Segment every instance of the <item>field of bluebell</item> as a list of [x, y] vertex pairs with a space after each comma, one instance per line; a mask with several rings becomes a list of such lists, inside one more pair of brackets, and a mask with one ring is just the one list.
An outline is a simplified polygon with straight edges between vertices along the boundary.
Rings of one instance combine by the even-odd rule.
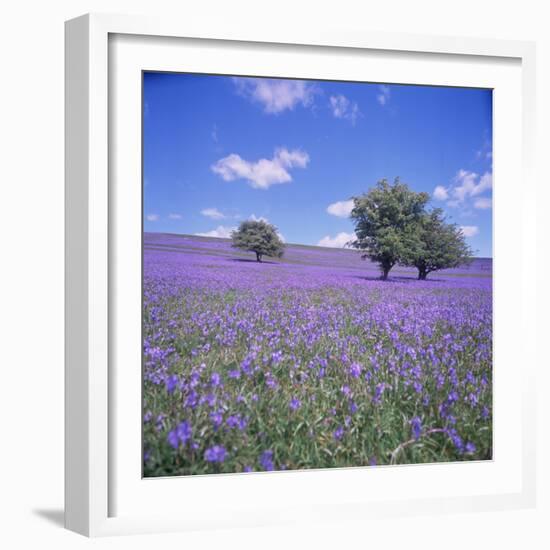
[[287, 245], [284, 258], [258, 264], [250, 254], [232, 249], [228, 240], [178, 235], [146, 233], [144, 237], [143, 310], [143, 475], [158, 476], [380, 465], [491, 459], [492, 450], [492, 260], [476, 259], [470, 266], [431, 274], [427, 281], [417, 281], [415, 271], [394, 267], [387, 282], [378, 280], [378, 269], [351, 250]]

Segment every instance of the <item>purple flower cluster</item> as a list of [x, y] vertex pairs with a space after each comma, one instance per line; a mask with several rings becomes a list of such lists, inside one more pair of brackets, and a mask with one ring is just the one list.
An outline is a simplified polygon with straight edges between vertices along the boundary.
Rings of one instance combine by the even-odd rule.
[[178, 425], [176, 429], [170, 431], [167, 438], [170, 445], [176, 450], [180, 445], [185, 445], [192, 435], [191, 424], [185, 420]]
[[489, 261], [431, 276], [429, 281], [417, 281], [413, 272], [395, 269], [389, 282], [378, 281], [378, 267], [362, 261], [354, 251], [288, 246], [283, 261], [261, 263], [241, 261], [246, 255], [231, 248], [229, 241], [187, 236], [145, 234], [143, 301], [144, 448], [148, 451], [144, 466], [146, 476], [263, 470], [309, 468], [390, 463], [393, 450], [412, 439], [399, 456], [399, 462], [485, 459], [492, 457], [492, 281]]
[[275, 469], [274, 463], [273, 460], [273, 451], [271, 450], [264, 450], [260, 456], [259, 460], [260, 464], [265, 471], [271, 471]]
[[216, 462], [221, 463], [225, 461], [226, 455], [226, 450], [223, 446], [219, 445], [214, 446], [209, 448], [205, 450], [204, 456], [204, 460], [208, 462]]

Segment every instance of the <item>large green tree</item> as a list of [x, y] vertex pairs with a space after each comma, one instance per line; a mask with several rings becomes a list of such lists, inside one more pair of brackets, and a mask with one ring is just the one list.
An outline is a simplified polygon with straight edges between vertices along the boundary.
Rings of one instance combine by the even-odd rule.
[[282, 257], [284, 252], [284, 244], [278, 235], [276, 227], [262, 220], [245, 220], [239, 225], [238, 229], [233, 231], [231, 235], [233, 247], [255, 253], [257, 261], [261, 262], [263, 256], [274, 257]]
[[423, 214], [412, 231], [410, 232], [405, 254], [400, 261], [403, 265], [412, 266], [418, 268], [418, 279], [425, 280], [428, 274], [435, 271], [467, 264], [472, 260], [473, 252], [467, 244], [461, 229], [455, 224], [446, 223], [442, 210], [437, 208]]
[[389, 273], [393, 266], [408, 257], [407, 249], [424, 211], [425, 206], [429, 199], [429, 194], [422, 192], [413, 192], [406, 184], [401, 183], [397, 177], [392, 185], [385, 179], [379, 181], [374, 188], [357, 197], [353, 197], [354, 205], [350, 215], [355, 227], [356, 238], [350, 245], [364, 252], [362, 258], [368, 258], [380, 265], [382, 279], [387, 279]]

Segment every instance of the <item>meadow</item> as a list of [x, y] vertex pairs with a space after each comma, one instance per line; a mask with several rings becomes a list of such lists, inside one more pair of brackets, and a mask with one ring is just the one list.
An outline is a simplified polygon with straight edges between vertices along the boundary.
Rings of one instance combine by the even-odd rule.
[[393, 268], [388, 281], [380, 281], [377, 265], [361, 260], [358, 251], [287, 245], [283, 259], [255, 262], [253, 255], [231, 248], [230, 240], [145, 232], [143, 270], [143, 469], [145, 477], [480, 460], [492, 459], [492, 260], [478, 259], [468, 266], [432, 273], [427, 281], [417, 281], [414, 269]]

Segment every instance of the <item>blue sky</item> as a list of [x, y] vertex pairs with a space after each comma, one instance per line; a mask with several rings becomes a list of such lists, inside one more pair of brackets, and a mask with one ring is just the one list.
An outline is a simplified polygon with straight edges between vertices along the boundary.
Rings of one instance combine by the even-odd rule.
[[443, 208], [448, 220], [461, 226], [468, 242], [479, 256], [492, 257], [492, 94], [491, 90], [385, 84], [252, 78], [166, 73], [144, 73], [144, 231], [211, 235], [225, 237], [245, 218], [263, 218], [276, 225], [286, 242], [340, 247], [353, 236], [353, 226], [348, 217], [352, 196], [368, 191], [379, 179], [398, 177], [416, 191], [427, 191], [432, 197], [429, 205]]

